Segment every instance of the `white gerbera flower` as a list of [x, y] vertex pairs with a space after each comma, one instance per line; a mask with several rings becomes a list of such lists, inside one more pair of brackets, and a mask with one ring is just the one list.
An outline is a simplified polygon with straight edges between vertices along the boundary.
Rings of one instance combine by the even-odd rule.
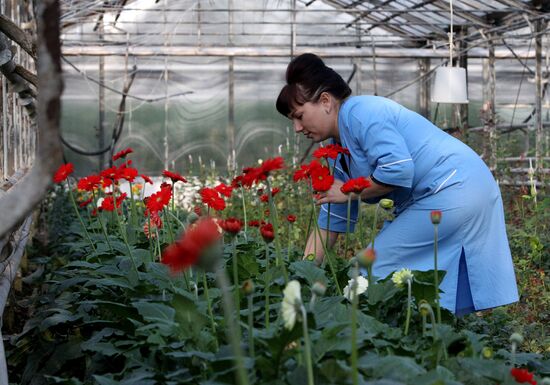
[[403, 268], [393, 274], [391, 279], [397, 287], [402, 288], [410, 279], [411, 283], [414, 276], [411, 271], [410, 269]]
[[[363, 294], [367, 290], [368, 286], [368, 280], [366, 279], [362, 276], [358, 276], [357, 279], [357, 287], [355, 291], [357, 295]], [[352, 287], [354, 279], [353, 278], [348, 281], [348, 284], [343, 290], [344, 297], [351, 301], [353, 300], [353, 294]]]
[[302, 304], [301, 295], [301, 287], [299, 282], [295, 280], [288, 281], [288, 283], [283, 292], [284, 296], [282, 304], [282, 315], [284, 322], [284, 327], [290, 330], [294, 327], [298, 314], [300, 314]]

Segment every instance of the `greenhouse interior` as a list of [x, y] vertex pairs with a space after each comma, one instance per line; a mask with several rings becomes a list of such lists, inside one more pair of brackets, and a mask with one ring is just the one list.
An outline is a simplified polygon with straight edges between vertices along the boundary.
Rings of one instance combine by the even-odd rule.
[[550, 95], [550, 0], [0, 0], [1, 141], [0, 145], [0, 384], [134, 385], [219, 384], [509, 385], [519, 383], [550, 385]]

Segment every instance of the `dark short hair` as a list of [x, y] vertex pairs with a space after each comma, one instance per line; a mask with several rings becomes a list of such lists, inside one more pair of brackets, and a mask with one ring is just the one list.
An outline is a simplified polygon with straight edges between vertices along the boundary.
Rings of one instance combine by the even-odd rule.
[[282, 89], [276, 101], [276, 107], [279, 113], [287, 117], [296, 105], [302, 105], [308, 102], [317, 102], [323, 92], [328, 92], [338, 100], [343, 100], [351, 94], [351, 89], [341, 76], [331, 68], [325, 65], [321, 58], [314, 54], [310, 53], [306, 53], [296, 57], [289, 63], [286, 73], [286, 84]]

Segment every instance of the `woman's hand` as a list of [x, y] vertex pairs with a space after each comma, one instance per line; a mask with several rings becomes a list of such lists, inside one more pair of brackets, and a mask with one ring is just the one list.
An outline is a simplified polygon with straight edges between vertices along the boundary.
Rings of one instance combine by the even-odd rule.
[[[320, 192], [315, 195], [316, 201], [316, 205], [319, 205], [327, 203], [346, 203], [348, 200], [348, 195], [342, 193], [341, 188], [344, 183], [342, 180], [335, 179], [333, 184], [329, 190], [325, 192]], [[352, 200], [357, 198], [357, 194], [352, 194]]]

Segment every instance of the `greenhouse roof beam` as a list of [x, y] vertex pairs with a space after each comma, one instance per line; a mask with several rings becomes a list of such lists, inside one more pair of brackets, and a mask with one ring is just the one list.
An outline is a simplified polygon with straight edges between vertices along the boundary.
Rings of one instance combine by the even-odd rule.
[[[160, 45], [154, 46], [133, 46], [109, 45], [77, 46], [63, 45], [63, 56], [135, 56], [144, 57], [163, 56], [230, 57], [289, 57], [288, 47], [272, 48], [248, 47], [219, 47], [169, 46]], [[436, 50], [424, 48], [413, 48], [404, 50], [400, 48], [376, 48], [376, 58], [448, 58], [448, 50], [444, 48]], [[360, 48], [337, 47], [321, 48], [315, 51], [322, 57], [372, 57], [372, 51], [370, 47]], [[480, 47], [474, 47], [468, 50], [468, 57], [477, 58], [488, 58], [488, 50]], [[507, 49], [497, 49], [494, 56], [499, 59], [514, 58], [513, 54]], [[515, 50], [516, 55], [521, 58], [535, 58], [534, 52], [525, 48]], [[312, 51], [301, 48], [296, 49], [296, 55]]]

